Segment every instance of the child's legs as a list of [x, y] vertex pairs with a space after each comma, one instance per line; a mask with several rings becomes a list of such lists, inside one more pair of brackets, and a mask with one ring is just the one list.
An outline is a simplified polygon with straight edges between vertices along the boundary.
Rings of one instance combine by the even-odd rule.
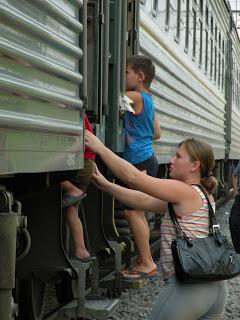
[[90, 256], [90, 255], [85, 246], [84, 236], [82, 223], [81, 222], [78, 216], [77, 206], [73, 205], [72, 205], [66, 208], [66, 219], [73, 239], [75, 251], [75, 255], [81, 258], [85, 258]]
[[[78, 215], [77, 205], [71, 205], [66, 208], [66, 219], [73, 239], [75, 251], [75, 255], [81, 258], [86, 258], [90, 256], [90, 255], [85, 246], [83, 227]], [[90, 182], [91, 177], [93, 173], [94, 167], [94, 162], [90, 160], [86, 160], [84, 164], [85, 165], [83, 169], [79, 170], [76, 177], [70, 181], [65, 181], [61, 183], [64, 192], [72, 196], [79, 196], [85, 192], [87, 186]]]
[[149, 227], [146, 220], [144, 211], [129, 209], [125, 209], [124, 212], [125, 217], [130, 225], [135, 243], [138, 250], [138, 257], [136, 266], [137, 270], [142, 271], [148, 273], [155, 269], [156, 265], [153, 260], [151, 254], [149, 243]]

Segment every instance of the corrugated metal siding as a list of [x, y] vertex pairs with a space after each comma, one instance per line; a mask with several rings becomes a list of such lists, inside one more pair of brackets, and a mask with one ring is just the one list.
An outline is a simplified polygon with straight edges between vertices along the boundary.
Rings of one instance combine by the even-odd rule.
[[233, 80], [232, 87], [233, 91], [232, 92], [232, 103], [231, 126], [231, 139], [230, 156], [229, 154], [230, 159], [240, 159], [240, 129], [239, 131], [240, 118], [240, 67], [239, 69], [240, 63], [240, 51], [239, 38], [236, 30], [234, 29], [232, 32], [232, 44], [233, 48], [232, 53], [233, 57], [233, 61], [232, 80]]
[[82, 103], [79, 97], [79, 86], [82, 81], [82, 76], [79, 72], [79, 60], [82, 56], [82, 51], [79, 47], [79, 35], [83, 29], [78, 16], [82, 1], [74, 1], [56, 0], [52, 1], [48, 0], [0, 0], [0, 173], [35, 172], [40, 172], [75, 169], [83, 166], [83, 160], [79, 153], [83, 151], [83, 120], [81, 115]]
[[159, 118], [162, 131], [161, 139], [155, 143], [155, 151], [160, 163], [167, 163], [171, 155], [174, 154], [177, 143], [189, 137], [194, 137], [209, 142], [213, 147], [216, 159], [224, 159], [225, 155], [225, 102], [224, 95], [219, 93], [204, 77], [194, 65], [191, 60], [166, 33], [159, 28], [157, 24], [153, 22], [152, 13], [146, 5], [141, 11], [140, 20], [140, 53], [151, 57], [156, 67], [156, 75], [151, 87], [155, 103], [158, 118]]

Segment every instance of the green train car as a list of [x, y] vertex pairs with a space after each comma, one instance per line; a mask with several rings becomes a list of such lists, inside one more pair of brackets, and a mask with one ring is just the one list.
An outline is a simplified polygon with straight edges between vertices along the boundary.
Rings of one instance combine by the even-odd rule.
[[[135, 251], [129, 228], [121, 215], [121, 205], [91, 185], [88, 189], [88, 195], [79, 213], [85, 227], [86, 241], [97, 257], [87, 264], [77, 263], [70, 258], [71, 240], [65, 221], [59, 179], [70, 178], [83, 166], [84, 138], [84, 115], [87, 114], [96, 134], [113, 151], [121, 154], [124, 147], [124, 129], [123, 125], [126, 57], [138, 53], [150, 56], [156, 67], [156, 74], [152, 86], [157, 115], [161, 124], [162, 134], [161, 139], [155, 142], [155, 152], [159, 162], [159, 176], [166, 176], [168, 162], [178, 142], [190, 136], [206, 140], [212, 144], [216, 159], [215, 174], [220, 183], [218, 195], [229, 193], [232, 160], [240, 159], [239, 136], [240, 42], [227, 1], [196, 0], [0, 0], [0, 239], [0, 319], [39, 320], [61, 315], [64, 319], [107, 319], [118, 307], [121, 288], [127, 288], [120, 276], [121, 269], [134, 259]], [[151, 247], [154, 253], [159, 250], [159, 216], [148, 214], [151, 236]], [[103, 164], [97, 159], [101, 171], [110, 179], [114, 179]], [[57, 302], [49, 305], [48, 292], [53, 292]], [[102, 299], [102, 294], [109, 295], [116, 299]], [[140, 282], [133, 284], [138, 287], [144, 284]]]

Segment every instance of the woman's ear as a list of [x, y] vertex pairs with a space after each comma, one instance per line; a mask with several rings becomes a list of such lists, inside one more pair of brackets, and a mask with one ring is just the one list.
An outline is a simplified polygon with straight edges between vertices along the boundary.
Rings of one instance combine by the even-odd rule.
[[190, 171], [194, 172], [200, 169], [201, 165], [200, 161], [196, 160], [198, 161], [194, 161], [192, 164], [192, 170]]

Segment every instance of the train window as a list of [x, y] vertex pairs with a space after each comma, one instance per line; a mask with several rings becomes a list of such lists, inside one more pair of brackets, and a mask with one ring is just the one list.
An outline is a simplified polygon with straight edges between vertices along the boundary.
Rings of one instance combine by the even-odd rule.
[[185, 51], [188, 51], [189, 43], [189, 6], [190, 8], [189, 4], [189, 0], [186, 0], [186, 14], [185, 29]]
[[170, 0], [166, 0], [166, 11], [165, 26], [165, 30], [167, 30], [168, 32], [170, 20]]
[[177, 3], [177, 16], [176, 31], [176, 40], [179, 41], [180, 37], [180, 32], [181, 16], [181, 0], [178, 0]]
[[193, 8], [192, 13], [193, 11], [193, 46], [192, 53], [192, 57], [195, 58], [196, 54], [196, 25], [197, 21], [196, 18], [196, 12]]
[[213, 35], [213, 17], [211, 15], [211, 32]]
[[202, 64], [202, 41], [203, 29], [203, 25], [201, 19], [199, 19], [199, 30], [200, 34], [199, 43], [199, 66], [203, 65]]
[[200, 14], [203, 15], [203, 0], [199, 0], [199, 4]]
[[208, 8], [206, 5], [205, 12], [205, 22], [207, 26], [209, 22], [209, 13]]
[[217, 76], [217, 46], [215, 45], [214, 60], [214, 81], [216, 84]]
[[209, 31], [205, 30], [205, 73], [209, 72], [208, 71], [208, 32]]
[[224, 91], [225, 77], [225, 65], [223, 57], [222, 59], [222, 91]]
[[158, 9], [158, 0], [153, 0], [152, 7], [152, 11], [153, 15], [157, 15]]
[[218, 87], [220, 88], [221, 73], [221, 56], [219, 51], [218, 56]]
[[213, 40], [211, 37], [211, 49], [210, 64], [210, 78], [212, 78], [213, 74]]

